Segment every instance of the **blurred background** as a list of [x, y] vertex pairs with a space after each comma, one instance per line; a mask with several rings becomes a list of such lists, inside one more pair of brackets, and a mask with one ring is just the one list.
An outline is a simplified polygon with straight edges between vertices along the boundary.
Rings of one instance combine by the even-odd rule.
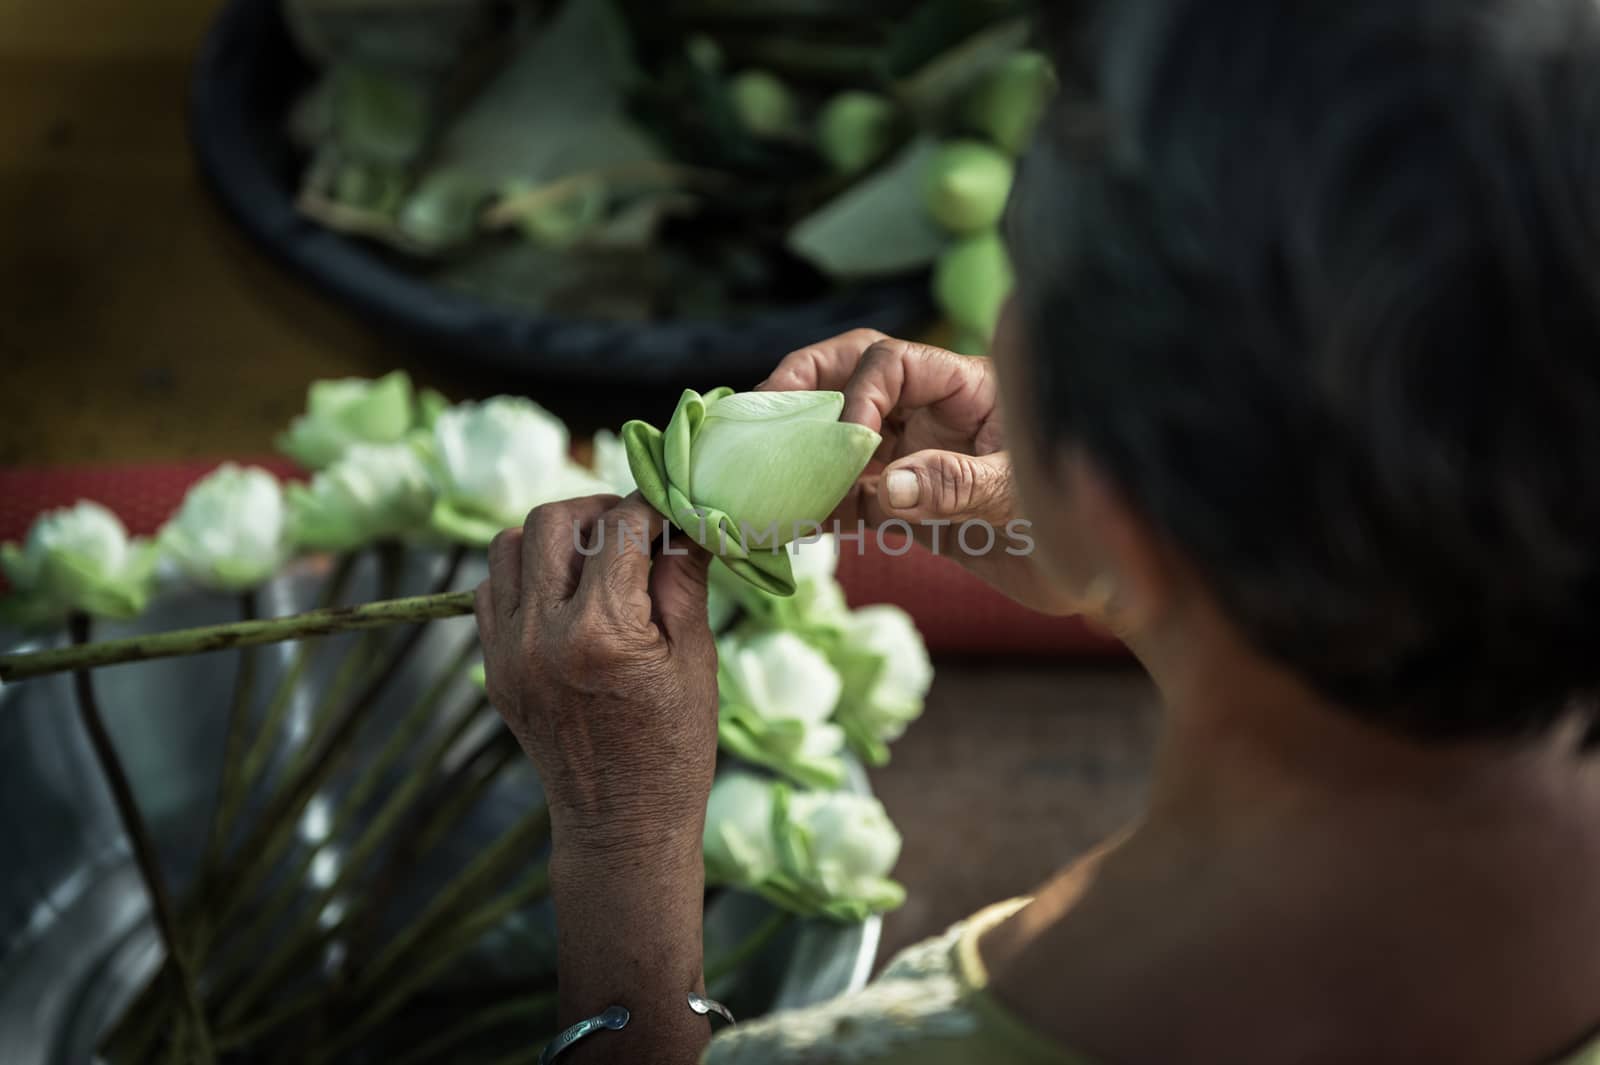
[[[142, 0], [0, 0], [0, 367], [0, 464], [10, 478], [67, 476], [86, 467], [264, 457], [317, 378], [378, 376], [399, 367], [454, 401], [508, 392], [531, 395], [583, 434], [634, 417], [663, 419], [681, 387], [750, 386], [788, 349], [858, 325], [920, 336], [978, 354], [1011, 279], [994, 228], [1048, 72], [1031, 49], [1025, 4], [935, 0], [528, 4], [431, 0]], [[883, 957], [995, 899], [1019, 893], [1127, 821], [1142, 797], [1157, 709], [1147, 681], [1101, 642], [1072, 634], [1007, 642], [1033, 622], [1020, 611], [983, 634], [949, 627], [934, 641], [938, 673], [926, 712], [871, 781], [906, 838], [898, 872], [911, 901], [887, 919]], [[956, 613], [965, 585], [945, 599]]]

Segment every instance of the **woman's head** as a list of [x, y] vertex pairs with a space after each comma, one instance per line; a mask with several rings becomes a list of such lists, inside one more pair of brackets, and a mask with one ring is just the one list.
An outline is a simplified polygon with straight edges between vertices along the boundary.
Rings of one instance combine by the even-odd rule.
[[1371, 719], [1427, 739], [1511, 737], [1540, 731], [1600, 686], [1600, 8], [1591, 0], [1105, 0], [1055, 30], [1063, 90], [1022, 169], [1008, 224], [1019, 281], [1015, 343], [998, 344], [1021, 448], [1043, 457], [1034, 479], [1065, 478], [1066, 455], [1080, 454], [1193, 573], [1249, 643], [1333, 700]]

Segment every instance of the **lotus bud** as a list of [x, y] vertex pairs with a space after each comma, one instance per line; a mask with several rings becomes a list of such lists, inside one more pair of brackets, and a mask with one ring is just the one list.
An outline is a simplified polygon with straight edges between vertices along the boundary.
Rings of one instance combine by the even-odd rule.
[[903, 887], [887, 878], [900, 854], [901, 837], [879, 801], [869, 796], [840, 792], [796, 792], [784, 783], [740, 771], [721, 773], [713, 787], [707, 809], [703, 843], [707, 882], [754, 891], [780, 908], [800, 915], [853, 923], [901, 905], [906, 897]]
[[963, 113], [965, 124], [974, 131], [983, 134], [1015, 156], [1024, 152], [1056, 86], [1055, 73], [1048, 59], [1041, 53], [1029, 50], [1014, 54], [987, 75], [964, 104]]
[[838, 173], [849, 175], [864, 170], [880, 159], [894, 144], [900, 123], [899, 110], [891, 100], [879, 94], [857, 91], [847, 91], [834, 96], [824, 108], [818, 119], [818, 142], [820, 151]]
[[901, 736], [909, 724], [921, 715], [933, 677], [933, 668], [924, 642], [909, 614], [891, 605], [876, 605], [857, 610], [843, 620], [839, 637], [832, 645], [831, 660], [840, 673], [845, 687], [834, 719], [842, 726], [853, 749], [871, 765], [882, 765], [888, 762], [888, 744]]
[[[559, 198], [539, 201], [517, 215], [516, 226], [530, 241], [540, 246], [560, 249], [572, 246], [593, 230], [605, 218], [610, 196], [607, 184], [599, 179], [589, 178], [576, 182]], [[509, 184], [503, 195], [508, 198], [514, 198], [527, 192], [532, 187], [525, 182]]]
[[993, 147], [977, 141], [964, 140], [951, 142], [941, 147], [929, 163], [925, 184], [925, 199], [930, 212], [938, 223], [955, 234], [968, 235], [995, 227], [1003, 215], [1015, 176], [1015, 168], [1011, 159]]
[[148, 541], [130, 538], [120, 520], [102, 504], [82, 500], [74, 506], [45, 512], [34, 521], [23, 544], [0, 544], [0, 565], [11, 585], [11, 595], [0, 603], [0, 620], [32, 628], [57, 624], [75, 610], [103, 617], [124, 619], [138, 616], [147, 607], [159, 552]]
[[376, 380], [350, 379], [317, 381], [310, 386], [306, 413], [296, 417], [276, 442], [279, 449], [310, 470], [327, 467], [354, 443], [394, 443], [404, 438], [416, 420], [412, 382], [404, 372], [397, 371]]
[[792, 92], [779, 78], [765, 71], [749, 70], [738, 75], [729, 83], [729, 92], [734, 110], [743, 126], [752, 133], [761, 137], [781, 136], [793, 130], [796, 122], [797, 107]]
[[686, 54], [693, 65], [706, 73], [718, 73], [723, 69], [725, 58], [724, 50], [715, 38], [703, 33], [695, 33], [688, 38], [685, 45]]
[[724, 387], [703, 395], [686, 390], [664, 433], [638, 420], [624, 426], [622, 436], [632, 474], [644, 498], [685, 533], [717, 557], [736, 575], [775, 595], [793, 595], [796, 586], [787, 544], [810, 534], [829, 517], [857, 479], [881, 442], [878, 434], [862, 426], [839, 422], [845, 399], [839, 392], [772, 392], [736, 394]]
[[1014, 277], [1004, 242], [997, 231], [991, 231], [959, 242], [942, 253], [935, 266], [934, 289], [936, 300], [941, 308], [958, 327], [989, 337], [993, 335], [1001, 311], [1014, 283]]
[[428, 174], [400, 206], [395, 222], [401, 234], [425, 252], [435, 252], [464, 242], [476, 234], [480, 210], [489, 198], [489, 190], [479, 178], [458, 170], [442, 169]]
[[452, 541], [485, 547], [500, 530], [522, 525], [531, 510], [543, 504], [605, 491], [605, 486], [591, 473], [571, 460], [568, 454], [569, 435], [565, 424], [537, 405], [523, 398], [499, 397], [484, 402], [460, 404], [438, 415], [430, 442], [436, 498], [431, 518], [432, 529]]
[[839, 676], [824, 656], [794, 633], [778, 631], [726, 637], [719, 642], [719, 742], [724, 749], [746, 761], [768, 767], [798, 782], [817, 787], [837, 787], [844, 778], [844, 766], [839, 757], [846, 741], [842, 728], [829, 722], [843, 687]]
[[333, 465], [315, 475], [309, 485], [291, 483], [286, 490], [296, 543], [319, 550], [348, 551], [380, 539], [413, 537], [427, 528], [434, 502], [433, 485], [426, 465], [413, 445], [401, 443], [381, 445], [357, 444], [348, 449]]
[[161, 528], [156, 538], [164, 555], [172, 560], [185, 575], [200, 586], [217, 591], [242, 591], [254, 588], [276, 574], [292, 553], [288, 511], [281, 486], [273, 475], [259, 467], [242, 468], [229, 462], [195, 484], [188, 492], [177, 513]]

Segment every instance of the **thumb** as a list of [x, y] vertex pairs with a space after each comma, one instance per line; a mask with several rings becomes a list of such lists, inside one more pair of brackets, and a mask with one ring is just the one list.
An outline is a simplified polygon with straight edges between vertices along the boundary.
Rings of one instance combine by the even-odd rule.
[[654, 618], [672, 642], [707, 628], [709, 553], [686, 536], [675, 536], [669, 531], [665, 546], [654, 560], [650, 580], [650, 589]]
[[977, 456], [945, 451], [929, 450], [912, 454], [888, 466], [879, 480], [875, 496], [867, 501], [868, 520], [876, 525], [895, 518], [912, 522], [923, 520], [961, 522], [977, 520], [1001, 526], [1016, 516], [1013, 474], [1010, 458], [1006, 451]]

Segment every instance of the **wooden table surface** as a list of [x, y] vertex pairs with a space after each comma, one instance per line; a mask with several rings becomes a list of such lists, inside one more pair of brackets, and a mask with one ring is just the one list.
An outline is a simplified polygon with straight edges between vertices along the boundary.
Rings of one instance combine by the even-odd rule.
[[[194, 169], [185, 139], [184, 108], [189, 62], [216, 4], [208, 0], [0, 0], [0, 293], [0, 465], [120, 462], [265, 453], [316, 377], [378, 375], [399, 366], [456, 399], [492, 392], [497, 384], [417, 362], [259, 257], [213, 208]], [[1135, 809], [1143, 790], [1156, 709], [1149, 683], [1133, 671], [942, 663], [927, 715], [896, 747], [893, 763], [874, 782], [907, 839], [898, 874], [910, 890], [910, 903], [887, 922], [886, 949], [909, 943], [990, 901], [1029, 889], [1054, 866], [1118, 827]]]

